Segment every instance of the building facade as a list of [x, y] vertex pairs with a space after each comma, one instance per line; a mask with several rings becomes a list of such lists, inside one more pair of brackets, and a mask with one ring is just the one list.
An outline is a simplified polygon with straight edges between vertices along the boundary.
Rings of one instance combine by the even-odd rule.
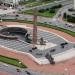
[[22, 0], [0, 0], [1, 2], [7, 4], [12, 5], [17, 4], [21, 1], [24, 1]]

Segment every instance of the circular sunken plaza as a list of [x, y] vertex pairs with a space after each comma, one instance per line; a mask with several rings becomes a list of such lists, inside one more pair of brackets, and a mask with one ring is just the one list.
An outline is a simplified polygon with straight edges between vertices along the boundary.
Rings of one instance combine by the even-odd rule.
[[[51, 55], [54, 60], [53, 60], [55, 62], [55, 64], [59, 63], [59, 62], [65, 62], [67, 60], [72, 58], [75, 57], [75, 38], [73, 38], [73, 37], [65, 33], [53, 29], [48, 29], [48, 28], [40, 27], [38, 26], [38, 33], [37, 33], [37, 36], [38, 36], [38, 42], [40, 38], [43, 37], [44, 40], [46, 43], [44, 45], [41, 45], [39, 43], [36, 45], [37, 49], [32, 49], [31, 39], [32, 39], [32, 25], [29, 25], [29, 24], [22, 24], [21, 23], [19, 24], [19, 23], [13, 23], [13, 22], [7, 23], [7, 22], [6, 23], [1, 23], [1, 25], [0, 25], [0, 47], [1, 47], [0, 54], [3, 55], [10, 57], [16, 58], [20, 60], [30, 68], [34, 70], [37, 70], [38, 71], [50, 72], [49, 68], [51, 67], [52, 68], [52, 71], [55, 70], [55, 67], [54, 67], [50, 65], [51, 61], [46, 57], [47, 54]], [[58, 66], [58, 71], [56, 70], [58, 72], [59, 71], [59, 68], [60, 70], [63, 70], [63, 68], [65, 68], [65, 67], [62, 67], [63, 65], [61, 65], [61, 63], [59, 64], [59, 66]], [[30, 36], [28, 37], [28, 40], [30, 40], [30, 41], [28, 41], [26, 40], [26, 36], [27, 34], [30, 34]], [[59, 67], [61, 65], [61, 69], [60, 69], [60, 67]], [[55, 65], [56, 66], [56, 65]], [[52, 67], [53, 67], [53, 68]], [[44, 71], [45, 70], [45, 71]], [[61, 71], [60, 72], [61, 72]]]

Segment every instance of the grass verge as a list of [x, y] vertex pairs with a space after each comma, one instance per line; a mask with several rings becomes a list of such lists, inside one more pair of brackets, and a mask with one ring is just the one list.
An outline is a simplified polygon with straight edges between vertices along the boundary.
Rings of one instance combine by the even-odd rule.
[[27, 68], [27, 66], [22, 63], [19, 63], [21, 62], [17, 59], [11, 58], [4, 56], [0, 55], [0, 62], [1, 62], [12, 65], [22, 68]]
[[[44, 11], [46, 12], [41, 12], [43, 13], [39, 12], [37, 14], [38, 16], [47, 17], [48, 17], [52, 18], [56, 13], [57, 12], [53, 13], [48, 12], [50, 11]], [[26, 10], [28, 11], [23, 11], [17, 12], [20, 14], [26, 14], [33, 15], [33, 11], [31, 10]]]

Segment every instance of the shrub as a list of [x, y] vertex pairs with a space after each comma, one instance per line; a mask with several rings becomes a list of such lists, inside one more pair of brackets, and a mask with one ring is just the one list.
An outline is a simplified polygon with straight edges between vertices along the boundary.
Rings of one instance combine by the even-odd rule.
[[72, 7], [71, 9], [69, 9], [67, 10], [71, 12], [75, 11]]
[[60, 4], [55, 6], [54, 6], [50, 9], [54, 9], [61, 8], [63, 6]]
[[50, 9], [49, 12], [51, 13], [55, 13], [55, 9]]
[[46, 8], [46, 11], [49, 11], [49, 8]]
[[44, 13], [45, 11], [46, 10], [42, 9], [38, 11], [41, 13]]

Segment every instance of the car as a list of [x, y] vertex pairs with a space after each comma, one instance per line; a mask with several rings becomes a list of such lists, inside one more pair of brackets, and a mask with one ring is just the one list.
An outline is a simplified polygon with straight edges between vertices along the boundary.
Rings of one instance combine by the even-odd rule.
[[69, 25], [67, 23], [64, 25]]
[[7, 8], [3, 8], [3, 10], [7, 10]]
[[50, 52], [55, 52], [55, 49], [51, 49], [53, 50], [50, 50]]
[[21, 72], [21, 70], [19, 69], [15, 69], [18, 71], [16, 72]]

